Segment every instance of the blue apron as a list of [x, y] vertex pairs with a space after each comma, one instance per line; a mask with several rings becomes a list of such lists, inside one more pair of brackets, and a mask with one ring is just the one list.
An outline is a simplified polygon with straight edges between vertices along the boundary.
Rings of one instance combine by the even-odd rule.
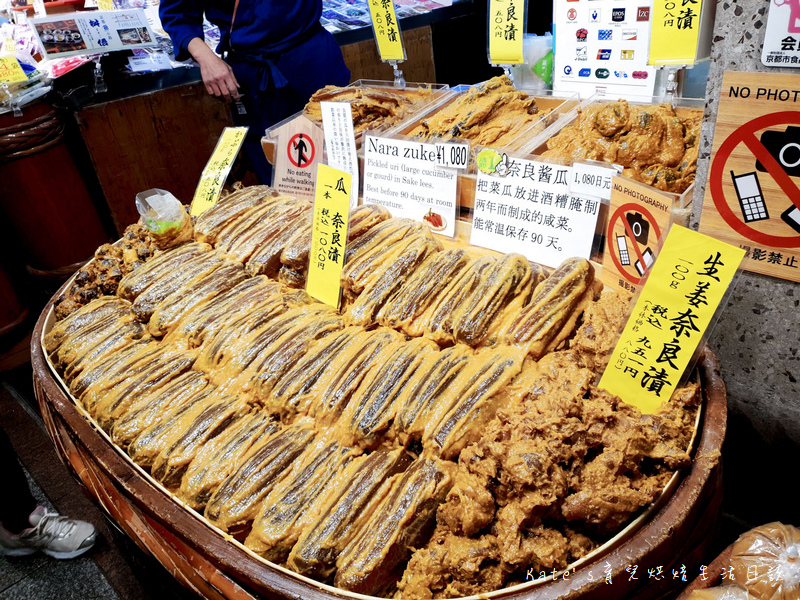
[[272, 168], [266, 159], [260, 142], [267, 128], [302, 110], [311, 95], [326, 85], [348, 85], [351, 75], [344, 63], [341, 51], [333, 36], [318, 24], [292, 46], [277, 53], [250, 51], [246, 53], [228, 52], [225, 58], [232, 68], [240, 87], [239, 92], [243, 95], [242, 104], [247, 114], [239, 114], [235, 104], [231, 105], [234, 121], [238, 125], [246, 125], [250, 128], [244, 144], [261, 183], [272, 184]]

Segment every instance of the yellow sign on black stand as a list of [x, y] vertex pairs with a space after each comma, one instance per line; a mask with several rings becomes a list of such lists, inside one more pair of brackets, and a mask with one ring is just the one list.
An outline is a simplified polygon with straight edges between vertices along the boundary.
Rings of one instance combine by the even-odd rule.
[[386, 61], [404, 61], [406, 56], [393, 2], [392, 0], [369, 0], [368, 3], [374, 32], [381, 60]]
[[744, 250], [680, 226], [672, 226], [598, 386], [616, 395], [648, 415], [654, 413], [662, 403], [669, 400], [707, 329], [744, 256]]
[[211, 156], [202, 173], [192, 201], [190, 212], [191, 216], [198, 216], [216, 204], [229, 172], [244, 140], [249, 127], [226, 127], [221, 135]]
[[317, 173], [312, 229], [312, 241], [306, 287], [307, 293], [318, 300], [338, 309], [341, 297], [341, 274], [343, 269], [348, 233], [351, 174], [319, 163]]
[[692, 0], [688, 2], [679, 0], [654, 0], [651, 19], [651, 29], [649, 65], [693, 65], [696, 60], [701, 21], [702, 0]]
[[490, 0], [488, 17], [489, 21], [489, 57], [491, 64], [496, 65], [522, 64], [524, 62], [523, 55], [523, 36], [525, 29], [525, 0]]

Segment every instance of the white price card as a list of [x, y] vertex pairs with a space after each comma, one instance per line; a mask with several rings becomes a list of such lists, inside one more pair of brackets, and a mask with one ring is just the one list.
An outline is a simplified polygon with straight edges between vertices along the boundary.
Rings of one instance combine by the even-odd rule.
[[436, 145], [370, 136], [365, 136], [364, 145], [365, 156], [364, 177], [364, 202], [385, 206], [396, 217], [404, 217], [427, 222], [432, 231], [451, 237], [455, 234], [455, 225], [457, 205], [457, 170], [436, 166]]
[[456, 143], [452, 142], [436, 143], [436, 162], [437, 166], [445, 167], [449, 168], [466, 169], [468, 165], [470, 153], [469, 144], [465, 142]]
[[572, 165], [572, 175], [570, 183], [570, 192], [575, 194], [596, 197], [606, 200], [610, 200], [612, 189], [612, 183], [613, 177], [617, 175], [621, 169], [610, 168], [606, 166], [602, 166], [577, 162]]
[[471, 243], [505, 253], [517, 252], [542, 265], [556, 267], [567, 258], [576, 257], [590, 258], [597, 219], [601, 202], [599, 198], [584, 197], [570, 192], [571, 167], [543, 162], [504, 157], [500, 163], [504, 167], [489, 173], [479, 169], [476, 189]]
[[328, 165], [336, 169], [350, 173], [352, 177], [351, 181], [350, 204], [351, 208], [357, 206], [359, 194], [358, 182], [359, 182], [357, 157], [351, 104], [346, 102], [326, 102], [320, 102]]

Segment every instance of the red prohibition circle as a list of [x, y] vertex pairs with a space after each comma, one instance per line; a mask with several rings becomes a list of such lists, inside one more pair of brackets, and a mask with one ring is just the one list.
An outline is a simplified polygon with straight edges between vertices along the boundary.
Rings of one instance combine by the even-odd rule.
[[735, 214], [726, 201], [723, 189], [723, 178], [725, 174], [725, 166], [733, 151], [739, 144], [744, 143], [754, 156], [764, 167], [795, 206], [800, 208], [800, 189], [755, 135], [759, 130], [778, 125], [800, 125], [800, 113], [795, 110], [764, 115], [746, 123], [735, 130], [720, 146], [712, 163], [709, 176], [709, 182], [712, 199], [719, 214], [732, 229], [744, 237], [754, 242], [769, 246], [788, 248], [800, 248], [800, 236], [780, 236], [763, 233], [748, 225]]
[[[618, 219], [622, 219], [625, 211], [630, 210], [642, 213], [646, 217], [653, 228], [656, 235], [656, 239], [660, 239], [661, 232], [657, 222], [653, 215], [644, 207], [640, 205], [632, 203], [628, 203], [622, 205], [616, 209], [609, 220], [606, 238], [606, 243], [613, 262], [620, 274], [631, 283], [637, 285], [640, 283], [642, 278], [630, 275], [623, 267], [612, 245], [612, 240], [615, 223]], [[631, 244], [636, 253], [638, 259], [644, 266], [644, 259], [639, 249], [638, 245], [628, 224], [627, 220], [623, 220], [624, 227], [631, 240]]]
[[[287, 145], [287, 154], [290, 161], [295, 167], [302, 168], [306, 168], [313, 164], [315, 153], [315, 147], [310, 135], [299, 133], [292, 136]], [[307, 160], [304, 164], [300, 165], [300, 161], [295, 159], [300, 157], [295, 155], [296, 151], [295, 144], [300, 140], [301, 136], [303, 140], [307, 142], [308, 150], [310, 155], [306, 155]]]

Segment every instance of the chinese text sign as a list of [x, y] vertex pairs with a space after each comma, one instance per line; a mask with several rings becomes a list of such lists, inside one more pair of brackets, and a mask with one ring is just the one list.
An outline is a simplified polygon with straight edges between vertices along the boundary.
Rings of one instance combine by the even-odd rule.
[[679, 226], [673, 226], [670, 231], [619, 340], [599, 385], [647, 414], [653, 414], [662, 403], [669, 400], [691, 359], [744, 256], [744, 250]]

